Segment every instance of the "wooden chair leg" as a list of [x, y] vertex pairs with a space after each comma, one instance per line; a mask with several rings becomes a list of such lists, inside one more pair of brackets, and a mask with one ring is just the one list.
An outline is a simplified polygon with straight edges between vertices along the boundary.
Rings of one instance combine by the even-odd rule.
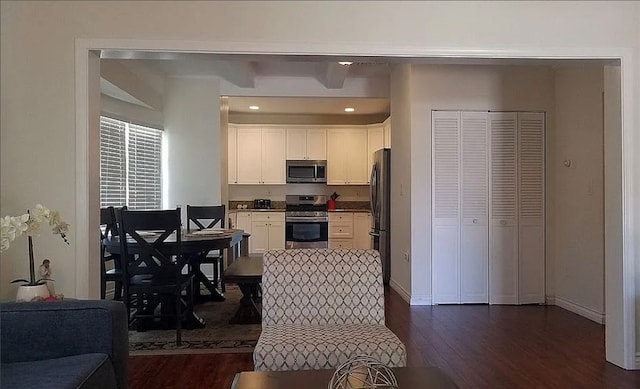
[[101, 298], [102, 300], [106, 299], [106, 276], [105, 278], [104, 272], [102, 272], [101, 277]]
[[[176, 344], [177, 346], [181, 346], [181, 324], [182, 318], [180, 297], [181, 293], [181, 288], [178, 287], [178, 291], [175, 295], [175, 299], [176, 305], [175, 304], [176, 326]], [[189, 290], [187, 290], [187, 293], [190, 293]], [[188, 288], [187, 289], [191, 289], [191, 286]]]
[[114, 292], [114, 300], [118, 300], [118, 301], [122, 300], [122, 291], [123, 287], [122, 286], [122, 282], [118, 281], [115, 281]]
[[222, 293], [226, 293], [226, 289], [224, 279], [224, 275], [223, 262], [224, 264], [222, 257], [219, 257], [217, 261], [216, 262], [216, 266], [218, 267], [219, 271], [219, 275], [220, 289]]

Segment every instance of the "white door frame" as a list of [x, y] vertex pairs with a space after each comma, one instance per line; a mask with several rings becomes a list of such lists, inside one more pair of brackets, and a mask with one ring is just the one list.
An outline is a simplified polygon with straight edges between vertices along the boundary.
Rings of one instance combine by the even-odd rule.
[[[98, 209], [99, 192], [95, 186], [99, 180], [99, 173], [95, 154], [99, 146], [99, 137], [91, 131], [98, 131], [98, 125], [94, 117], [99, 114], [99, 106], [95, 98], [99, 84], [95, 79], [96, 61], [94, 50], [117, 50], [199, 52], [227, 54], [332, 55], [350, 56], [492, 58], [557, 59], [619, 59], [621, 66], [622, 136], [621, 150], [622, 178], [622, 258], [605, 258], [606, 268], [619, 277], [619, 285], [605, 284], [605, 295], [616, 297], [612, 301], [621, 301], [618, 307], [606, 306], [606, 326], [612, 325], [624, 331], [612, 333], [617, 339], [606, 338], [608, 361], [627, 369], [637, 368], [635, 360], [635, 301], [634, 262], [640, 238], [633, 235], [633, 219], [639, 205], [634, 203], [634, 174], [639, 177], [638, 166], [633, 165], [634, 147], [639, 141], [635, 139], [634, 114], [640, 101], [634, 100], [634, 65], [631, 48], [578, 48], [564, 49], [542, 48], [499, 49], [481, 50], [474, 48], [437, 49], [426, 47], [401, 47], [390, 44], [375, 45], [369, 44], [348, 45], [340, 43], [311, 44], [291, 43], [270, 43], [158, 40], [94, 39], [77, 38], [75, 44], [76, 173], [76, 285], [76, 295], [80, 298], [96, 298], [99, 285], [99, 272], [89, 259], [98, 257], [99, 247], [91, 232], [98, 229]], [[615, 350], [610, 350], [608, 345], [616, 345]]]

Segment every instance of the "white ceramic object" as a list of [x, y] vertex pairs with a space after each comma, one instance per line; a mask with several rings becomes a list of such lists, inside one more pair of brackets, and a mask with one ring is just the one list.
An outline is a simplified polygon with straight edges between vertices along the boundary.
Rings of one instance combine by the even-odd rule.
[[42, 284], [34, 286], [25, 285], [19, 286], [16, 297], [16, 302], [31, 302], [34, 298], [39, 297], [43, 299], [49, 297], [50, 295], [49, 291], [46, 284]]

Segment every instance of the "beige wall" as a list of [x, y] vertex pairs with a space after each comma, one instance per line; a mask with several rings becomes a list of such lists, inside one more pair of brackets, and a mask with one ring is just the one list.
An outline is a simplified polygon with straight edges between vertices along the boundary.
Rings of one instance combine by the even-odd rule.
[[553, 132], [554, 114], [554, 81], [551, 67], [498, 66], [428, 65], [413, 65], [411, 76], [411, 125], [413, 134], [411, 139], [412, 201], [411, 213], [413, 217], [411, 225], [412, 241], [412, 279], [421, 281], [413, 285], [412, 292], [426, 297], [425, 301], [431, 300], [431, 110], [444, 110], [543, 111], [547, 112], [548, 132]]
[[[555, 146], [555, 161], [547, 167], [555, 172], [552, 186], [555, 199], [554, 209], [555, 223], [554, 261], [556, 289], [555, 295], [557, 304], [571, 304], [575, 308], [581, 308], [594, 319], [604, 315], [604, 219], [603, 114], [602, 95], [604, 89], [603, 68], [559, 68], [555, 73], [556, 127], [554, 142]], [[570, 168], [563, 165], [566, 160], [571, 160]]]
[[[412, 154], [411, 139], [413, 129], [411, 119], [411, 90], [412, 84], [411, 65], [399, 65], [394, 68], [391, 75], [391, 142], [392, 146], [391, 155], [391, 231], [390, 235], [391, 245], [391, 277], [390, 284], [403, 295], [405, 299], [409, 300], [417, 295], [412, 289], [414, 284], [412, 278], [412, 263], [405, 260], [405, 253], [409, 253], [410, 262], [414, 256], [412, 249], [412, 219], [421, 215], [412, 215], [412, 195], [411, 191], [412, 179]], [[427, 283], [426, 287], [430, 288], [430, 280], [423, 279], [418, 283]], [[417, 262], [414, 257], [413, 264]]]
[[[186, 209], [186, 204], [199, 205], [212, 205], [221, 203], [221, 177], [220, 106], [219, 81], [214, 78], [203, 79], [189, 78], [170, 78], [167, 82], [165, 101], [165, 131], [167, 166], [166, 180], [163, 184], [166, 191], [164, 208], [173, 208], [179, 205]], [[187, 216], [183, 211], [183, 219]]]
[[[528, 56], [587, 55], [594, 53], [625, 54], [626, 65], [631, 67], [623, 71], [625, 106], [623, 124], [626, 129], [626, 160], [628, 185], [625, 189], [626, 205], [635, 205], [628, 217], [624, 232], [629, 236], [640, 223], [640, 189], [639, 139], [630, 129], [640, 127], [640, 111], [634, 110], [640, 98], [640, 84], [637, 80], [640, 68], [640, 2], [581, 2], [579, 7], [573, 2], [400, 2], [373, 1], [317, 2], [137, 2], [61, 1], [43, 2], [1, 1], [0, 6], [0, 148], [0, 197], [1, 215], [16, 214], [39, 202], [58, 209], [73, 225], [78, 215], [83, 221], [87, 210], [75, 210], [76, 166], [85, 166], [76, 159], [76, 130], [76, 72], [81, 75], [85, 70], [75, 68], [76, 39], [118, 39], [133, 46], [148, 47], [163, 41], [177, 46], [186, 41], [185, 47], [209, 47], [232, 51], [239, 48], [298, 53], [335, 53], [440, 55], [465, 53], [469, 56], [523, 53]], [[57, 265], [56, 283], [60, 290], [70, 296], [76, 295], [76, 281], [72, 275], [79, 263], [97, 260], [97, 248], [91, 252], [75, 251], [79, 236], [88, 237], [89, 233], [72, 230], [70, 247], [43, 240], [41, 248]], [[2, 255], [0, 263], [0, 295], [6, 299], [15, 293], [15, 285], [8, 285], [8, 280], [25, 274], [26, 245], [23, 241]], [[640, 267], [640, 248], [634, 253], [629, 245], [625, 251], [628, 259]], [[80, 298], [89, 295], [85, 287], [79, 287]], [[425, 166], [423, 157], [411, 165]], [[80, 131], [88, 123], [79, 123]], [[422, 231], [410, 231], [414, 236]]]

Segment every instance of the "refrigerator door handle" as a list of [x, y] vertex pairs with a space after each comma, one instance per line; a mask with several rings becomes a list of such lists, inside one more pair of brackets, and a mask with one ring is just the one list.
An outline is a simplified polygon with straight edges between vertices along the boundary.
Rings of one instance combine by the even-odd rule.
[[374, 164], [372, 168], [370, 180], [370, 199], [372, 212], [375, 218], [377, 212], [376, 208], [377, 196], [378, 187], [377, 189], [377, 164]]
[[380, 235], [381, 234], [374, 232], [376, 231], [369, 231], [369, 235], [375, 237], [379, 237]]

